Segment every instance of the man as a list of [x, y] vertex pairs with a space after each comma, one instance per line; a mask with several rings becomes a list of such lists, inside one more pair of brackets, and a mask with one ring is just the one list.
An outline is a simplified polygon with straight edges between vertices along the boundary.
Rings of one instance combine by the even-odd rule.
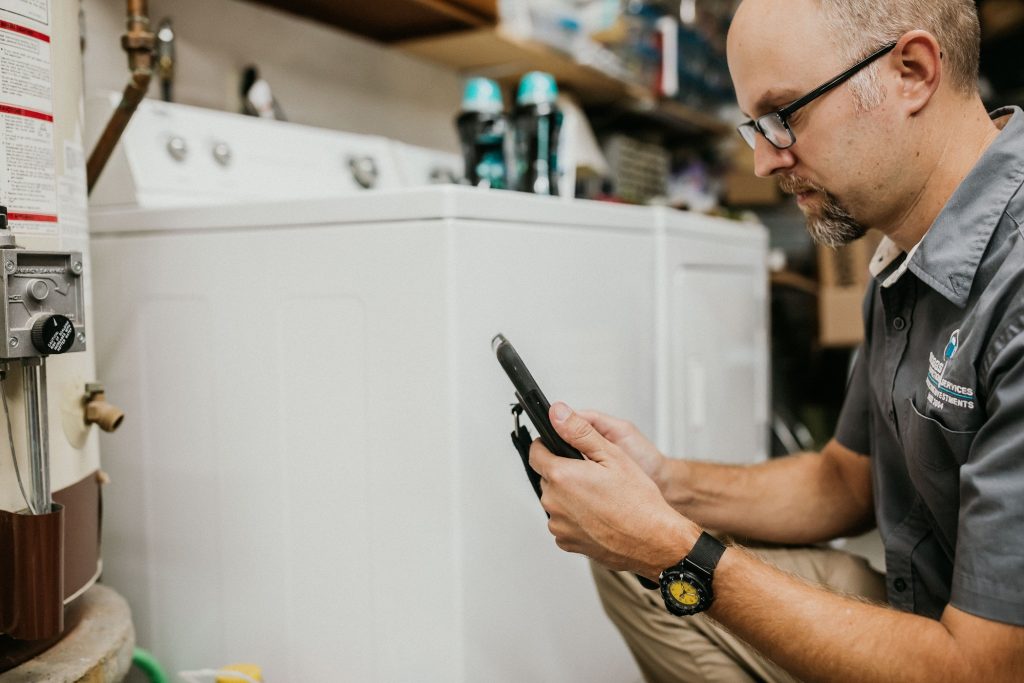
[[[757, 175], [777, 175], [802, 208], [813, 236], [823, 244], [843, 244], [876, 227], [886, 236], [871, 266], [874, 278], [865, 301], [866, 339], [853, 373], [835, 438], [819, 453], [798, 455], [744, 468], [667, 459], [628, 423], [555, 403], [550, 414], [557, 431], [589, 459], [580, 462], [553, 456], [537, 441], [531, 449], [531, 465], [543, 476], [543, 502], [559, 547], [661, 583], [661, 592], [644, 590], [630, 574], [594, 569], [602, 598], [649, 681], [689, 680], [1024, 681], [1024, 319], [1024, 112], [1013, 108], [987, 115], [977, 92], [978, 19], [971, 0], [745, 0], [735, 16], [728, 40], [728, 58], [741, 108], [751, 119], [740, 131], [754, 147]], [[717, 542], [716, 535], [803, 546], [859, 532], [877, 524], [885, 545], [887, 575], [836, 551], [823, 549], [751, 551]]]

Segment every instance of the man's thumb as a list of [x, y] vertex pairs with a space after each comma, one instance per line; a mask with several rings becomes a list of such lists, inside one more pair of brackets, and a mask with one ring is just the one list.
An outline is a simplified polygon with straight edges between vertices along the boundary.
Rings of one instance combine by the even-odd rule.
[[578, 415], [567, 404], [557, 401], [549, 410], [549, 417], [556, 432], [569, 444], [584, 454], [588, 459], [599, 462], [607, 458], [607, 447], [609, 443], [590, 423]]

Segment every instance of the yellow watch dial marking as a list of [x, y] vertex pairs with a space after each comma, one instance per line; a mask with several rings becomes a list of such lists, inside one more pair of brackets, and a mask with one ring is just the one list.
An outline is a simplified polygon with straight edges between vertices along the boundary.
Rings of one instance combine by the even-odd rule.
[[685, 581], [679, 580], [672, 582], [669, 586], [669, 592], [676, 601], [686, 606], [692, 606], [698, 604], [700, 599], [697, 590], [693, 585]]

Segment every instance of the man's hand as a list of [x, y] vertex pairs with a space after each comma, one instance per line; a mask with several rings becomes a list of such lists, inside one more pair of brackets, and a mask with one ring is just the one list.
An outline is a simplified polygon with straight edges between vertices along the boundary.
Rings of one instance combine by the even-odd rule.
[[531, 445], [530, 464], [541, 476], [543, 493], [541, 503], [550, 516], [549, 527], [559, 547], [567, 551], [584, 554], [612, 569], [627, 569], [653, 579], [666, 567], [677, 562], [688, 553], [699, 534], [699, 529], [669, 506], [655, 483], [634, 459], [604, 437], [586, 420], [574, 413], [563, 403], [555, 403], [548, 414], [556, 431], [588, 459], [583, 461], [555, 456], [538, 440]]
[[610, 416], [597, 411], [580, 411], [576, 414], [592, 425], [602, 436], [630, 456], [659, 487], [664, 494], [666, 488], [668, 474], [666, 464], [667, 459], [648, 438], [643, 435], [635, 425], [628, 421]]

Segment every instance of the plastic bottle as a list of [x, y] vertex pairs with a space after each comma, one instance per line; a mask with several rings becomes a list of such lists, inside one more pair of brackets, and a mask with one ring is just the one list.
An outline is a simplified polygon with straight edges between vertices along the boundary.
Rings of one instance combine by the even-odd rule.
[[[263, 681], [262, 672], [261, 668], [257, 665], [253, 664], [235, 664], [223, 667], [217, 672], [216, 683], [248, 683], [251, 681], [259, 682]], [[232, 673], [236, 673], [241, 675], [232, 675]]]
[[562, 115], [556, 104], [558, 91], [553, 77], [549, 73], [535, 71], [524, 74], [519, 85], [513, 117], [514, 143], [516, 166], [516, 189], [537, 194], [558, 195], [558, 160], [557, 155], [558, 137], [562, 122]]
[[465, 166], [466, 179], [471, 185], [490, 188], [503, 189], [508, 187], [504, 147], [507, 127], [501, 90], [495, 81], [485, 78], [473, 78], [468, 81], [465, 88], [460, 113], [456, 120]]

